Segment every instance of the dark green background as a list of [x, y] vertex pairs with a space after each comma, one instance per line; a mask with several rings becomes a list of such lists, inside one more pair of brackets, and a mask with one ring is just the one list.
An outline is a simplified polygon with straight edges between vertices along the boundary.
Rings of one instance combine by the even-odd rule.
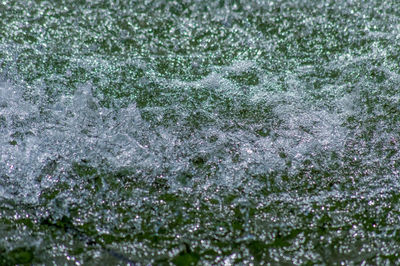
[[400, 68], [400, 4], [395, 1], [51, 1], [5, 1], [0, 2], [0, 264], [124, 264], [137, 262], [144, 264], [211, 265], [228, 263], [259, 264], [399, 264], [400, 260]]

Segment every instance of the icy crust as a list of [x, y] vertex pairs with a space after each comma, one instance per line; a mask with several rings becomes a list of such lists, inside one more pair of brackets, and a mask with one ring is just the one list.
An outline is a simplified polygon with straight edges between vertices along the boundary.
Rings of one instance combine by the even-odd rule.
[[[102, 254], [111, 246], [125, 256], [148, 262], [168, 260], [179, 255], [187, 245], [201, 253], [217, 248], [220, 240], [245, 245], [239, 250], [229, 247], [218, 250], [226, 261], [235, 261], [235, 256], [252, 249], [260, 260], [268, 259], [257, 252], [252, 245], [259, 245], [268, 258], [322, 261], [326, 256], [316, 251], [312, 240], [321, 235], [327, 238], [324, 245], [334, 241], [344, 248], [338, 254], [347, 254], [350, 261], [355, 243], [345, 237], [348, 233], [361, 235], [362, 241], [376, 241], [377, 249], [386, 248], [383, 240], [389, 236], [374, 229], [381, 224], [382, 230], [394, 230], [397, 221], [391, 208], [396, 208], [399, 172], [399, 153], [398, 118], [387, 113], [398, 114], [398, 97], [389, 89], [399, 82], [398, 76], [384, 67], [375, 69], [387, 75], [386, 89], [376, 89], [371, 76], [349, 85], [335, 86], [329, 83], [319, 91], [309, 90], [310, 83], [304, 81], [303, 76], [313, 76], [313, 68], [301, 67], [293, 74], [284, 74], [283, 83], [267, 73], [256, 84], [245, 86], [231, 76], [251, 72], [260, 75], [261, 70], [253, 63], [238, 61], [227, 67], [215, 67], [212, 73], [197, 81], [167, 80], [160, 78], [155, 85], [161, 91], [154, 98], [125, 105], [115, 100], [113, 107], [104, 107], [100, 102], [101, 96], [91, 84], [81, 84], [73, 95], [62, 95], [49, 101], [47, 92], [39, 86], [30, 91], [8, 82], [1, 83], [1, 197], [5, 207], [24, 203], [26, 215], [33, 217], [35, 226], [47, 226], [79, 231], [61, 237], [56, 241], [74, 241], [85, 246], [94, 241], [99, 244]], [[140, 240], [144, 233], [158, 235], [161, 239], [154, 248]], [[372, 220], [362, 220], [363, 226], [354, 225], [359, 208], [368, 212]], [[358, 59], [340, 72], [344, 77], [359, 67]], [[290, 251], [280, 249], [279, 235], [286, 235], [289, 240], [282, 240], [294, 250]], [[77, 254], [76, 260], [83, 260], [92, 250]], [[387, 214], [393, 218], [385, 225], [380, 219]], [[210, 237], [219, 231], [218, 240], [199, 241]], [[220, 257], [204, 255], [206, 260], [214, 262]], [[369, 208], [386, 205], [390, 209], [378, 208], [376, 214]], [[318, 231], [325, 227], [333, 229], [326, 234]], [[135, 236], [131, 241], [123, 240], [132, 232]], [[62, 250], [55, 250], [53, 254], [67, 254]], [[346, 94], [349, 86], [359, 86]], [[229, 225], [218, 226], [226, 218]], [[331, 261], [338, 261], [341, 256], [336, 254]], [[25, 240], [28, 230], [18, 237]], [[210, 217], [215, 217], [217, 223], [208, 222]], [[336, 71], [334, 65], [324, 71]], [[118, 239], [107, 243], [107, 237]], [[11, 241], [18, 248], [18, 239]], [[14, 213], [11, 208], [4, 213]], [[365, 250], [372, 249], [365, 243]]]
[[[187, 174], [194, 177], [192, 181], [204, 187], [215, 183], [233, 189], [241, 186], [249, 176], [285, 170], [295, 175], [305, 159], [314, 157], [321, 153], [342, 152], [348, 130], [342, 126], [343, 122], [338, 110], [331, 112], [318, 108], [313, 108], [300, 90], [294, 88], [289, 91], [263, 91], [265, 83], [249, 91], [245, 91], [224, 77], [224, 73], [239, 73], [255, 67], [248, 62], [239, 62], [195, 82], [176, 82], [174, 91], [191, 98], [200, 89], [207, 95], [203, 100], [191, 99], [200, 106], [182, 109], [175, 94], [171, 96], [172, 107], [149, 107], [144, 109], [158, 116], [167, 116], [170, 109], [180, 115], [161, 126], [151, 121], [144, 120], [135, 104], [113, 109], [102, 107], [92, 93], [93, 87], [89, 84], [81, 85], [72, 96], [62, 96], [54, 102], [39, 101], [35, 103], [23, 98], [30, 98], [18, 87], [3, 81], [1, 88], [1, 159], [1, 173], [5, 184], [2, 188], [2, 197], [34, 204], [38, 203], [41, 193], [63, 180], [74, 186], [78, 173], [73, 169], [78, 165], [90, 166], [100, 172], [116, 172], [122, 169], [129, 169], [129, 175], [140, 175], [149, 182], [163, 177], [173, 189], [185, 188], [196, 189], [193, 185], [179, 183], [179, 176]], [[249, 105], [263, 106], [271, 112], [258, 118], [244, 108]], [[208, 123], [193, 127], [194, 112], [202, 112]], [[212, 99], [215, 95], [234, 106], [216, 106]], [[196, 162], [209, 169], [205, 172], [197, 172]], [[45, 99], [45, 93], [37, 89], [38, 99]], [[257, 190], [257, 184], [252, 184], [248, 190]], [[231, 108], [231, 113], [227, 112], [222, 108]], [[237, 117], [241, 111], [244, 118]]]
[[119, 168], [132, 162], [132, 156], [140, 159], [140, 163], [146, 167], [146, 159], [148, 152], [146, 141], [151, 137], [151, 130], [146, 131], [149, 125], [141, 120], [140, 115], [134, 106], [126, 108], [120, 111], [113, 111], [100, 107], [92, 94], [89, 86], [82, 86], [75, 95], [71, 97], [65, 96], [53, 104], [45, 103], [33, 104], [23, 100], [22, 92], [8, 84], [3, 83], [1, 88], [2, 148], [1, 154], [2, 158], [1, 172], [4, 179], [11, 183], [4, 186], [3, 197], [10, 198], [33, 204], [38, 203], [41, 191], [53, 185], [63, 179], [74, 182], [72, 170], [74, 163], [89, 162], [100, 169], [104, 167]]
[[125, 264], [131, 261], [146, 264], [260, 264], [264, 262], [295, 264], [400, 264], [399, 219], [400, 120], [399, 75], [399, 9], [396, 2], [368, 1], [255, 1], [117, 1], [58, 1], [6, 1], [1, 2], [0, 39], [1, 97], [0, 110], [0, 264]]

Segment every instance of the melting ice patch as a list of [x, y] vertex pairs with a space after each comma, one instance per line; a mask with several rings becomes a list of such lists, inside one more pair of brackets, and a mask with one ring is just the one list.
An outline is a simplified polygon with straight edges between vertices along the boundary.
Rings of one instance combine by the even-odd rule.
[[64, 178], [73, 183], [72, 173], [73, 165], [82, 162], [92, 164], [96, 167], [111, 167], [111, 169], [129, 165], [133, 158], [141, 158], [141, 165], [151, 167], [151, 163], [156, 164], [156, 160], [147, 161], [148, 145], [147, 139], [151, 137], [151, 133], [146, 123], [141, 120], [140, 115], [135, 107], [131, 106], [118, 111], [106, 109], [99, 106], [96, 100], [92, 95], [89, 86], [82, 86], [74, 96], [65, 96], [55, 103], [34, 104], [28, 101], [24, 101], [22, 93], [17, 88], [7, 84], [2, 84], [1, 89], [1, 162], [0, 171], [2, 179], [2, 197], [18, 199], [24, 202], [36, 203], [42, 190]]
[[[231, 73], [240, 73], [255, 68], [255, 64], [241, 63], [229, 67], [195, 82], [176, 82], [172, 84], [189, 94], [196, 90], [205, 89], [231, 100], [239, 108], [244, 105], [268, 106], [271, 111], [271, 118], [247, 120], [234, 115], [234, 108], [232, 116], [213, 113], [213, 102], [197, 108], [213, 119], [214, 123], [203, 124], [195, 131], [186, 127], [184, 123], [172, 123], [168, 126], [157, 126], [142, 118], [141, 111], [135, 104], [119, 108], [107, 108], [100, 106], [97, 99], [92, 93], [93, 88], [89, 84], [80, 86], [74, 95], [66, 95], [51, 103], [44, 100], [33, 103], [18, 87], [5, 83], [1, 85], [0, 113], [1, 133], [1, 160], [0, 169], [2, 186], [0, 192], [2, 197], [30, 203], [38, 203], [42, 192], [62, 181], [73, 185], [79, 183], [79, 166], [84, 165], [99, 172], [116, 172], [127, 168], [126, 174], [150, 183], [160, 178], [167, 182], [171, 190], [182, 189], [189, 190], [206, 188], [214, 184], [230, 188], [241, 187], [253, 176], [284, 170], [294, 174], [302, 168], [305, 160], [324, 152], [343, 150], [347, 132], [342, 125], [342, 118], [338, 112], [332, 112], [312, 106], [305, 95], [295, 87], [286, 92], [271, 92], [271, 79], [262, 79], [260, 83], [245, 92], [240, 86], [225, 77]], [[259, 189], [257, 182], [253, 181], [245, 188], [250, 191]], [[259, 127], [268, 128], [268, 134], [257, 133]], [[150, 107], [157, 112], [169, 112], [166, 108]], [[183, 109], [178, 103], [174, 108]], [[180, 119], [187, 119], [183, 114]]]

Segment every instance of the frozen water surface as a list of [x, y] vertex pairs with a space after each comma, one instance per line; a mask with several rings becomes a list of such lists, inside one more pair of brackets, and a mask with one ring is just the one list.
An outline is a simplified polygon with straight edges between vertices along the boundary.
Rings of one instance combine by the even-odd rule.
[[183, 1], [55, 1], [7, 1], [0, 2], [0, 185], [0, 264], [112, 264], [123, 265], [174, 264], [178, 265], [285, 264], [360, 264], [400, 264], [400, 182], [400, 60], [400, 5], [394, 1]]

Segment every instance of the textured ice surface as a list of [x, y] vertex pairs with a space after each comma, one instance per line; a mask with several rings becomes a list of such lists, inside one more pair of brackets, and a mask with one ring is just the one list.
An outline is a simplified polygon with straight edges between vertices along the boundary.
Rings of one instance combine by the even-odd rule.
[[[176, 103], [162, 108], [152, 108], [148, 111], [163, 116], [170, 109], [178, 113], [176, 120], [168, 126], [155, 126], [142, 118], [140, 111], [134, 103], [118, 108], [106, 108], [99, 105], [98, 100], [92, 93], [93, 87], [88, 84], [81, 85], [73, 95], [63, 96], [51, 103], [44, 101], [34, 102], [24, 100], [23, 93], [20, 88], [4, 82], [1, 89], [2, 113], [2, 172], [8, 183], [3, 188], [3, 197], [27, 203], [37, 204], [42, 191], [63, 180], [75, 185], [74, 167], [84, 164], [100, 171], [111, 172], [128, 168], [131, 175], [143, 175], [144, 180], [152, 180], [162, 177], [176, 190], [183, 187], [176, 179], [181, 175], [190, 174], [202, 186], [217, 184], [233, 189], [242, 186], [247, 176], [277, 171], [290, 170], [294, 175], [305, 159], [326, 152], [342, 152], [349, 131], [342, 126], [343, 122], [339, 107], [330, 112], [310, 105], [297, 87], [285, 92], [262, 92], [263, 83], [254, 94], [241, 91], [238, 86], [224, 78], [222, 74], [212, 73], [198, 82], [174, 82], [175, 90], [186, 91], [189, 97], [196, 91], [204, 90], [209, 98], [215, 94], [235, 105], [231, 114], [220, 114], [213, 109], [219, 109], [211, 103], [205, 103], [189, 113]], [[247, 122], [234, 116], [237, 109], [244, 105], [261, 105], [271, 110], [266, 118]], [[201, 124], [194, 129], [186, 125], [193, 112], [200, 112], [213, 122]], [[201, 174], [196, 176], [193, 167], [193, 160], [199, 160], [208, 167], [213, 176], [208, 180]], [[230, 72], [246, 71], [248, 62], [227, 67], [224, 71]], [[255, 128], [264, 126], [268, 132], [256, 133]], [[39, 86], [37, 93], [40, 99], [46, 96]], [[255, 182], [249, 189], [255, 190], [259, 187]], [[186, 189], [195, 189], [192, 185]]]
[[95, 1], [86, 3], [31, 1], [3, 1], [0, 5], [0, 162], [0, 264], [42, 263], [47, 264], [133, 264], [260, 264], [264, 263], [291, 264], [398, 264], [400, 248], [399, 236], [400, 110], [399, 32], [400, 6], [393, 1], [324, 1], [316, 4], [311, 1]]

